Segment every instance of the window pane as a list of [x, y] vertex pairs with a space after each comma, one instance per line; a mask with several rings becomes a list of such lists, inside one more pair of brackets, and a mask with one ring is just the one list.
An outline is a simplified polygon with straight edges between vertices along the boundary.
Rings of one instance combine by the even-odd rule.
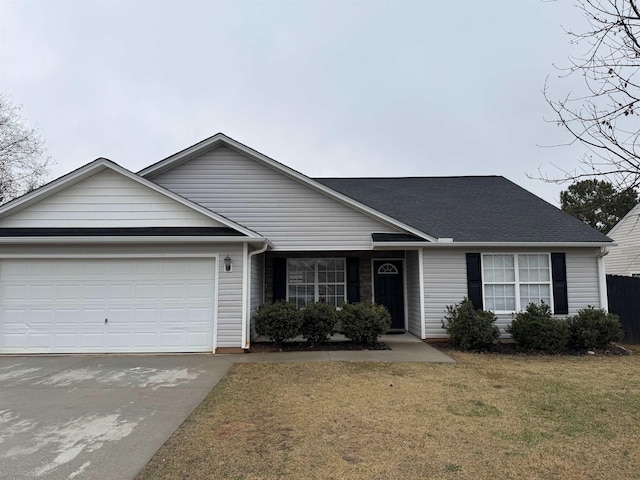
[[303, 307], [310, 303], [314, 301], [314, 286], [289, 286], [289, 301], [295, 303], [300, 307]]
[[518, 257], [520, 281], [525, 282], [550, 282], [550, 275], [549, 256], [542, 254], [523, 254]]
[[288, 284], [288, 300], [302, 307], [311, 302], [322, 301], [335, 306], [340, 306], [345, 303], [344, 281], [345, 275], [345, 259], [288, 259], [287, 264], [288, 270], [287, 274]]
[[485, 309], [497, 311], [515, 311], [515, 286], [508, 284], [499, 284], [497, 285], [485, 285]]
[[521, 308], [524, 310], [529, 303], [540, 304], [542, 300], [549, 305], [551, 301], [550, 296], [550, 285], [537, 285], [520, 285], [520, 296]]
[[485, 282], [515, 282], [515, 272], [513, 255], [483, 255], [483, 278]]

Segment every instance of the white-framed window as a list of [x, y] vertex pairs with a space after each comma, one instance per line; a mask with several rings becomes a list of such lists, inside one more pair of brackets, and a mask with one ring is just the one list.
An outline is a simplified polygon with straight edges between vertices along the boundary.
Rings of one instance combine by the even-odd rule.
[[482, 254], [482, 273], [484, 308], [495, 312], [512, 312], [524, 310], [531, 303], [539, 304], [543, 302], [553, 307], [552, 298], [552, 284], [550, 254], [526, 253], [528, 254]]
[[303, 307], [312, 302], [323, 302], [338, 308], [346, 302], [346, 263], [344, 258], [289, 258], [287, 262], [287, 300]]

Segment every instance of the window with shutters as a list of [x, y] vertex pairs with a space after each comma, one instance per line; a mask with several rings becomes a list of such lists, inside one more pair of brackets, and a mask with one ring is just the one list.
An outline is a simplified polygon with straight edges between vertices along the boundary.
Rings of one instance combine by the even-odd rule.
[[543, 301], [553, 308], [552, 293], [552, 280], [550, 260], [549, 254], [482, 254], [482, 276], [484, 303], [484, 308], [496, 312], [512, 312], [524, 310], [531, 303], [539, 304]]
[[287, 262], [287, 300], [303, 307], [312, 302], [322, 302], [332, 305], [337, 308], [341, 307], [346, 302], [345, 295], [346, 289], [345, 258], [296, 259], [290, 258]]

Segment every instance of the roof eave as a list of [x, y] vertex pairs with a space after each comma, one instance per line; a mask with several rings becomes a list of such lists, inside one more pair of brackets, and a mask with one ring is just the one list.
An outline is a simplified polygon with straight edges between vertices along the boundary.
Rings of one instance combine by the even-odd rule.
[[60, 236], [56, 237], [0, 237], [0, 244], [91, 244], [118, 243], [129, 244], [133, 243], [137, 244], [142, 243], [265, 243], [270, 247], [274, 246], [268, 240], [262, 237], [234, 236], [76, 236], [72, 237], [66, 236]]
[[516, 248], [573, 248], [577, 247], [584, 248], [589, 247], [618, 246], [617, 242], [372, 242], [373, 249], [422, 248], [458, 248], [462, 247], [485, 248], [493, 247]]

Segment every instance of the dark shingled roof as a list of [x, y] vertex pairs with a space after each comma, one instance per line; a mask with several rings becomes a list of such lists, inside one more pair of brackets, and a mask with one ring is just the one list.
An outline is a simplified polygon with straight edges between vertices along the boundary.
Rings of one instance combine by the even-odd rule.
[[359, 178], [318, 178], [314, 180], [328, 187], [436, 238], [452, 238], [458, 242], [601, 242], [612, 241], [608, 237], [579, 220], [565, 213], [502, 176], [471, 176], [467, 177]]

